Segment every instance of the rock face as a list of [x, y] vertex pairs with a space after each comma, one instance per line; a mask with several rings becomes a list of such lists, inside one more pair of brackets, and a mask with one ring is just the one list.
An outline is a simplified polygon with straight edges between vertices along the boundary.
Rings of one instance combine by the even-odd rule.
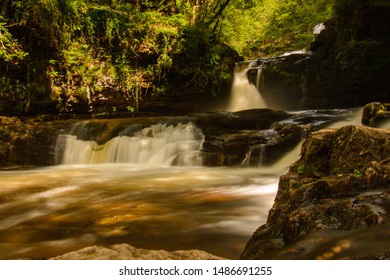
[[390, 258], [390, 244], [381, 238], [390, 232], [389, 222], [390, 200], [390, 130], [371, 128], [363, 126], [347, 126], [337, 130], [321, 130], [311, 135], [303, 144], [301, 158], [291, 166], [289, 172], [280, 178], [279, 187], [274, 205], [270, 211], [266, 224], [257, 229], [247, 244], [241, 259], [293, 259], [368, 258]]
[[88, 247], [72, 252], [51, 259], [54, 260], [222, 260], [222, 258], [200, 250], [183, 250], [171, 252], [160, 250], [149, 250], [136, 248], [127, 244], [117, 244], [109, 247], [95, 246]]
[[[257, 64], [255, 68], [249, 70], [247, 74], [250, 81], [257, 86], [264, 100], [268, 107], [283, 110], [298, 110], [302, 108], [302, 100], [306, 94], [305, 81], [305, 76], [308, 62], [312, 57], [313, 54], [309, 52], [299, 52], [299, 51], [285, 54], [277, 57], [267, 58], [261, 58], [257, 60]], [[259, 73], [258, 67], [262, 68], [260, 83], [258, 78]]]
[[51, 117], [46, 118], [44, 117], [28, 119], [23, 120], [15, 117], [0, 117], [0, 167], [37, 166], [55, 165], [54, 149], [58, 132], [68, 126], [71, 121], [61, 120], [55, 120]]
[[390, 6], [387, 0], [368, 1], [362, 0], [354, 1], [339, 1], [335, 6], [335, 15], [332, 19], [325, 23], [326, 29], [318, 35], [316, 41], [312, 44], [311, 49], [315, 54], [308, 63], [305, 78], [305, 87], [304, 106], [309, 107], [314, 105], [329, 106], [349, 106], [360, 105], [370, 102], [389, 102], [390, 98], [389, 85], [388, 81], [390, 77], [388, 69], [390, 65], [390, 52], [388, 46], [390, 38], [390, 23], [387, 19], [390, 15]]

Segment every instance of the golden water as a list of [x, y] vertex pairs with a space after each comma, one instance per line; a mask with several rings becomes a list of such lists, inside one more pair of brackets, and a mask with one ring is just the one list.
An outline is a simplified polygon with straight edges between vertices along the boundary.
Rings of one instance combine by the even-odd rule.
[[[252, 64], [250, 62], [246, 68], [242, 69], [237, 67], [235, 73], [232, 86], [230, 99], [227, 111], [232, 111], [232, 112], [249, 109], [263, 108], [267, 107], [261, 95], [256, 86], [249, 81], [247, 77], [247, 73], [250, 68]], [[258, 71], [262, 71], [259, 68]], [[257, 75], [260, 76], [260, 74]]]
[[277, 177], [261, 175], [258, 169], [241, 168], [170, 167], [150, 168], [127, 164], [96, 164], [92, 165], [65, 165], [29, 170], [0, 172], [0, 259], [37, 258], [48, 258], [92, 245], [107, 245], [121, 243], [128, 243], [139, 248], [172, 250], [193, 249], [202, 249], [218, 255], [230, 258], [238, 258], [247, 240], [256, 228], [265, 221], [274, 198], [277, 187]]
[[[202, 167], [199, 163], [199, 151], [204, 140], [203, 134], [190, 123], [178, 124], [174, 126], [162, 125], [146, 127], [137, 132], [123, 133], [109, 141], [81, 140], [75, 135], [60, 135], [55, 157], [62, 160], [62, 165], [26, 170], [0, 171], [0, 259], [39, 258], [48, 258], [93, 245], [107, 245], [125, 243], [141, 248], [170, 250], [201, 249], [223, 257], [237, 259], [251, 235], [260, 225], [265, 223], [277, 190], [278, 179], [299, 156], [300, 144], [271, 167], [221, 168]], [[116, 121], [103, 130], [107, 135], [118, 125]], [[77, 125], [81, 131], [90, 129], [87, 121]], [[352, 114], [345, 124], [356, 122], [356, 115]], [[338, 127], [344, 123], [333, 123], [331, 127]]]

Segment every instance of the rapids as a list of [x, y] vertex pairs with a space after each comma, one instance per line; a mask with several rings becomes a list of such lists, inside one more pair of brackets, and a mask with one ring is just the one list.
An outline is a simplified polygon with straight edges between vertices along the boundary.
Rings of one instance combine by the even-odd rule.
[[244, 168], [165, 167], [149, 168], [144, 166], [128, 164], [70, 164], [38, 169], [0, 172], [0, 180], [2, 184], [0, 191], [0, 259], [41, 258], [48, 258], [92, 245], [108, 245], [120, 243], [128, 243], [139, 248], [172, 250], [193, 249], [202, 249], [217, 255], [234, 259], [238, 258], [248, 238], [258, 225], [265, 222], [268, 211], [272, 205], [277, 187], [277, 177], [262, 176], [258, 169]]
[[[238, 259], [249, 238], [259, 225], [264, 224], [276, 194], [279, 176], [299, 157], [300, 144], [272, 166], [207, 167], [202, 166], [200, 152], [204, 138], [202, 131], [190, 123], [180, 122], [152, 125], [146, 120], [144, 126], [108, 120], [104, 125], [99, 121], [79, 123], [59, 135], [55, 152], [59, 164], [55, 166], [18, 170], [0, 170], [0, 259], [45, 259], [93, 245], [108, 245], [124, 243], [140, 248], [169, 251], [191, 249], [200, 249], [225, 258]], [[351, 116], [347, 123], [354, 122], [358, 118]], [[300, 117], [291, 120], [300, 123]], [[308, 114], [319, 114], [315, 111]]]

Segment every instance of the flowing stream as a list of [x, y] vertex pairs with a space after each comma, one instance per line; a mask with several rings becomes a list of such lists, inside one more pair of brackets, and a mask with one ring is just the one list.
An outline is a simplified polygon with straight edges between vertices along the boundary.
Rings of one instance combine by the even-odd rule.
[[73, 126], [69, 131], [59, 135], [55, 152], [58, 165], [49, 167], [24, 170], [0, 170], [0, 259], [48, 258], [93, 245], [107, 245], [127, 243], [138, 248], [170, 250], [201, 249], [222, 257], [237, 259], [243, 250], [245, 244], [254, 231], [265, 222], [275, 196], [279, 177], [299, 155], [299, 145], [273, 166], [267, 167], [203, 167], [200, 152], [204, 138], [202, 131], [189, 122], [179, 122], [150, 125], [120, 124], [120, 130], [115, 123], [107, 120], [111, 125], [109, 129], [99, 126], [99, 121], [92, 126], [90, 121], [81, 122]]
[[[256, 168], [218, 168], [202, 167], [199, 152], [204, 139], [202, 132], [190, 123], [173, 125], [156, 125], [135, 129], [133, 125], [126, 126], [117, 136], [104, 143], [99, 143], [99, 137], [93, 140], [87, 137], [95, 131], [85, 121], [75, 125], [68, 134], [59, 135], [56, 150], [56, 156], [60, 162], [57, 166], [26, 170], [0, 171], [0, 208], [0, 259], [48, 258], [93, 245], [106, 245], [127, 243], [139, 248], [168, 250], [201, 249], [226, 258], [238, 258], [248, 238], [259, 225], [265, 222], [268, 211], [272, 205], [278, 182], [276, 174], [264, 175]], [[104, 130], [96, 135], [108, 132]]]
[[265, 221], [277, 188], [277, 178], [273, 176], [262, 176], [258, 169], [246, 168], [213, 168], [180, 166], [176, 167], [149, 167], [130, 164], [72, 164], [29, 170], [0, 172], [0, 180], [2, 184], [0, 191], [0, 259], [29, 258], [48, 258], [91, 245], [107, 245], [121, 243], [128, 243], [139, 248], [172, 250], [193, 249], [202, 249], [218, 255], [230, 258], [238, 258], [246, 241], [255, 229]]

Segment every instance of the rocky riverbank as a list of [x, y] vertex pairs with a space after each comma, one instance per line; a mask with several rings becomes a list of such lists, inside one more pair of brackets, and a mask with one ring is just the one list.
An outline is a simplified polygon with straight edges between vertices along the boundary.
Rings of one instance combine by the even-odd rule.
[[373, 128], [362, 126], [346, 126], [336, 130], [322, 130], [310, 135], [303, 145], [300, 159], [291, 166], [289, 172], [280, 178], [278, 192], [273, 206], [269, 213], [267, 223], [258, 228], [249, 241], [241, 257], [243, 259], [314, 259], [365, 258], [381, 259], [390, 257], [390, 244], [386, 241], [389, 233], [390, 177], [390, 130]]

